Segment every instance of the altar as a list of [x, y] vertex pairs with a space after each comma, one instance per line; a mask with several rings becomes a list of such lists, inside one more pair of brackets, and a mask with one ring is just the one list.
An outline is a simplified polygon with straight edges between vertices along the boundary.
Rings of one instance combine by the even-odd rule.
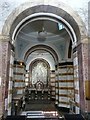
[[37, 83], [32, 86], [28, 88], [28, 100], [29, 100], [33, 99], [31, 100], [36, 99], [36, 100], [39, 99], [50, 99], [51, 95], [51, 93], [50, 86], [43, 84], [43, 82], [42, 81], [38, 81]]

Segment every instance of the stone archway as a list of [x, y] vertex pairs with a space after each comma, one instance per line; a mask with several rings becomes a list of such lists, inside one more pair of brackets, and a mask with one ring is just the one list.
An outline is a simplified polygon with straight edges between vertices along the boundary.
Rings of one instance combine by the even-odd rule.
[[57, 65], [58, 61], [58, 55], [57, 54], [51, 47], [44, 45], [40, 44], [42, 45], [36, 45], [32, 47], [25, 53], [24, 60], [26, 61], [29, 55], [34, 51], [39, 50], [43, 50], [47, 51], [52, 55], [54, 60]]
[[[69, 7], [61, 2], [56, 3], [52, 3], [52, 1], [48, 3], [45, 1], [40, 2], [32, 1], [34, 2], [30, 1], [32, 2], [26, 3], [24, 4], [19, 7], [14, 11], [13, 11], [7, 19], [2, 30], [2, 34], [5, 35], [9, 35], [9, 33], [11, 34], [15, 28], [18, 24], [18, 23], [31, 14], [40, 12], [47, 13], [51, 13], [55, 14], [54, 13], [63, 18], [73, 26], [73, 28], [75, 27], [74, 31], [75, 29], [77, 29], [77, 33], [76, 31], [74, 32], [78, 34], [80, 40], [80, 38], [79, 33], [82, 37], [83, 33], [86, 37], [86, 33], [85, 26], [80, 17], [78, 17], [80, 16], [75, 13], [77, 12], [75, 12]], [[15, 22], [15, 24], [12, 23]], [[11, 25], [12, 27], [12, 28], [10, 27]], [[74, 22], [74, 26], [73, 24]], [[28, 14], [25, 14], [26, 13]], [[11, 33], [10, 32], [11, 30]]]
[[[10, 82], [12, 81], [11, 78], [13, 77], [13, 73], [11, 75], [10, 72], [13, 72], [13, 71], [12, 67], [8, 68], [7, 67], [8, 63], [9, 62], [9, 66], [11, 62], [11, 66], [13, 64], [14, 56], [14, 46], [12, 42], [12, 40], [17, 32], [18, 32], [19, 28], [28, 20], [30, 20], [30, 18], [29, 17], [35, 13], [36, 14], [40, 12], [43, 13], [51, 13], [55, 15], [60, 16], [62, 23], [65, 24], [73, 39], [76, 40], [74, 44], [76, 44], [74, 47], [73, 52], [74, 58], [73, 60], [75, 65], [78, 69], [77, 68], [78, 73], [77, 75], [81, 85], [83, 86], [80, 88], [80, 97], [81, 101], [80, 106], [80, 110], [83, 112], [85, 112], [85, 96], [83, 96], [83, 92], [85, 95], [85, 91], [82, 88], [84, 88], [85, 81], [88, 80], [87, 74], [88, 72], [88, 65], [86, 65], [87, 61], [87, 54], [84, 53], [87, 53], [87, 36], [85, 27], [82, 21], [78, 15], [69, 7], [60, 2], [61, 3], [54, 3], [54, 4], [51, 2], [48, 3], [44, 1], [45, 2], [32, 2], [31, 0], [31, 2], [24, 4], [19, 7], [14, 11], [11, 14], [7, 19], [2, 30], [2, 34], [1, 38], [2, 42], [2, 50], [4, 50], [4, 52], [2, 52], [3, 60], [5, 60], [6, 61], [2, 63], [3, 67], [3, 71], [1, 72], [5, 75], [2, 76], [2, 81], [4, 82], [5, 86], [3, 86], [4, 92], [5, 92], [6, 81]], [[7, 74], [6, 76], [7, 71], [5, 71], [6, 67], [9, 70], [9, 77], [7, 80]], [[7, 56], [10, 52], [9, 59], [10, 60], [8, 60]], [[2, 111], [5, 110], [4, 106], [2, 106], [1, 107], [3, 108]], [[9, 105], [11, 102], [9, 98], [9, 100]], [[6, 51], [8, 50], [8, 52], [5, 53], [5, 49]], [[3, 105], [6, 103], [4, 102], [3, 102]], [[85, 66], [85, 69], [81, 69], [84, 68]], [[9, 47], [11, 49], [8, 49]], [[75, 37], [76, 34], [76, 39]], [[83, 101], [81, 100], [84, 99]], [[82, 60], [83, 58], [83, 62]], [[86, 60], [86, 64], [85, 62]], [[75, 70], [76, 72], [76, 69]], [[5, 94], [4, 95], [5, 97]], [[3, 99], [4, 101], [4, 98]], [[1, 113], [2, 115], [2, 112]]]

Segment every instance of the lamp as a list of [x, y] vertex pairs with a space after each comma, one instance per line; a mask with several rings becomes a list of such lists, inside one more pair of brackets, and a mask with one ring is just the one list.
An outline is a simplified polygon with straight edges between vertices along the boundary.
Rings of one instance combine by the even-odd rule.
[[47, 32], [43, 29], [45, 28], [43, 26], [42, 31], [39, 31], [38, 34], [38, 40], [41, 41], [45, 41], [46, 39]]

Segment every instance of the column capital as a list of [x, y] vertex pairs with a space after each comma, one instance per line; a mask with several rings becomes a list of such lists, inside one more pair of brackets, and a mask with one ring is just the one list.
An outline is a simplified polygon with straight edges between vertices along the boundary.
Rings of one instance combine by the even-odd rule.
[[3, 42], [9, 42], [10, 40], [10, 36], [8, 35], [0, 35], [0, 41]]
[[89, 36], [84, 36], [80, 39], [82, 39], [81, 42], [82, 44], [86, 43], [85, 44], [89, 42]]

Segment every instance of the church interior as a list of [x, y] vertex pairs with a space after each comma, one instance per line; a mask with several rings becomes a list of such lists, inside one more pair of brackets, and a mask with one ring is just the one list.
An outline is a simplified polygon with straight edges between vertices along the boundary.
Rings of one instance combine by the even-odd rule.
[[50, 5], [43, 4], [30, 6], [29, 4], [22, 5], [13, 12], [7, 19], [2, 30], [2, 36], [0, 36], [1, 43], [0, 46], [0, 51], [2, 55], [2, 67], [0, 75], [0, 92], [2, 93], [0, 96], [0, 112], [1, 120], [37, 120], [35, 119], [42, 120], [48, 120], [46, 119], [55, 120], [90, 120], [90, 95], [89, 66], [90, 57], [88, 55], [88, 47], [89, 45], [84, 24], [77, 14], [70, 9], [62, 4], [59, 6], [52, 6], [50, 2]]

